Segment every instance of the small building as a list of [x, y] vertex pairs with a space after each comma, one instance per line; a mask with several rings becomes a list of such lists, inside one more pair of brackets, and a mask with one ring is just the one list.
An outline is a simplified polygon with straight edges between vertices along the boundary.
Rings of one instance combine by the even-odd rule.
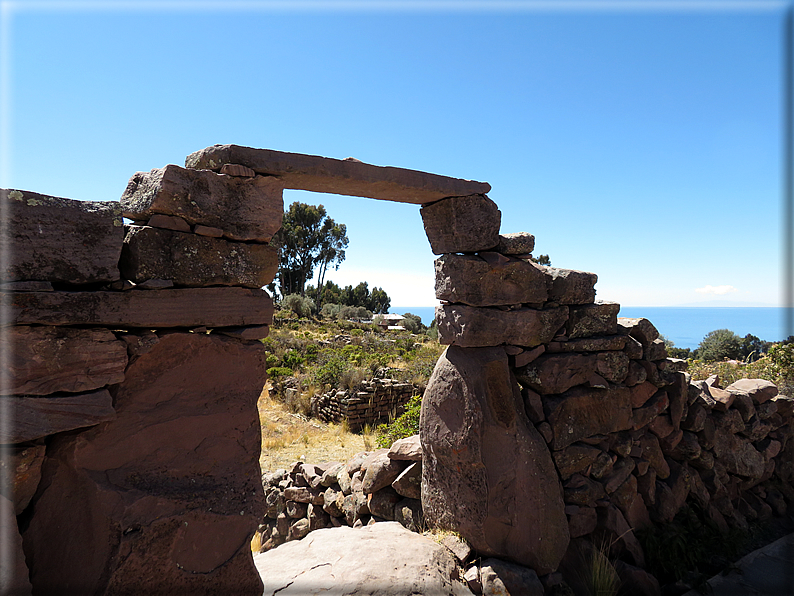
[[385, 330], [392, 329], [401, 330], [405, 328], [401, 326], [402, 321], [406, 318], [402, 315], [396, 314], [386, 314], [382, 315], [378, 315], [378, 326]]

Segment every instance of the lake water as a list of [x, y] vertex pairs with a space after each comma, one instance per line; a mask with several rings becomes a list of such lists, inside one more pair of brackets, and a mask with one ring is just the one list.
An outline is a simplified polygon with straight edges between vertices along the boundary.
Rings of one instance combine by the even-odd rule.
[[[713, 330], [726, 328], [741, 336], [752, 334], [766, 341], [780, 341], [793, 334], [794, 330], [786, 331], [784, 319], [785, 309], [776, 307], [622, 307], [618, 316], [635, 318], [644, 317], [651, 321], [660, 332], [675, 343], [675, 347], [695, 349], [706, 334]], [[397, 306], [390, 309], [392, 313], [402, 314], [409, 312], [421, 317], [424, 324], [429, 326], [434, 316], [434, 307], [405, 307]]]

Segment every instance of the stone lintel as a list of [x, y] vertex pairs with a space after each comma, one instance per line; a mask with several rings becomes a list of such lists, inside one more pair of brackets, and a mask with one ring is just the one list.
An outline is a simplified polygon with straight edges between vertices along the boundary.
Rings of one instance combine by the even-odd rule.
[[448, 177], [419, 171], [388, 166], [378, 166], [351, 159], [342, 160], [318, 156], [230, 145], [215, 145], [188, 155], [185, 164], [187, 168], [219, 171], [224, 164], [239, 164], [250, 168], [259, 174], [279, 177], [284, 184], [284, 188], [362, 197], [415, 204], [424, 204], [449, 197], [488, 193], [492, 187], [487, 183]]

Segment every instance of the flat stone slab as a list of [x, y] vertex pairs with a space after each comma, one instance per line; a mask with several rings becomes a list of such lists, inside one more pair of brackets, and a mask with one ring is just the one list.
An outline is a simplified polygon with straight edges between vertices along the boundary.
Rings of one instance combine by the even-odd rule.
[[44, 195], [29, 191], [11, 190], [0, 190], [0, 199], [5, 203], [8, 235], [0, 238], [0, 251], [7, 255], [7, 262], [2, 272], [3, 281], [33, 280], [82, 284], [119, 280], [118, 262], [123, 234], [122, 214], [119, 203], [81, 201]]
[[289, 542], [263, 553], [254, 555], [254, 563], [264, 582], [264, 596], [357, 595], [384, 596], [409, 596], [419, 594], [439, 596], [463, 596], [472, 594], [461, 582], [451, 579], [457, 576], [457, 566], [453, 556], [445, 547], [419, 534], [409, 531], [396, 522], [379, 522], [369, 526], [355, 529], [349, 527], [327, 528], [314, 531], [301, 540]]
[[2, 336], [2, 350], [9, 355], [9, 391], [14, 394], [33, 395], [45, 395], [61, 392], [77, 393], [89, 391], [122, 381], [128, 358], [126, 344], [116, 338], [112, 332], [106, 329], [84, 329], [60, 327], [17, 326], [9, 328]]
[[231, 287], [213, 288], [183, 288], [179, 289], [81, 292], [14, 292], [8, 298], [10, 323], [16, 325], [34, 324], [47, 325], [98, 325], [139, 328], [201, 327], [225, 327], [271, 325], [273, 315], [273, 302], [265, 290]]
[[444, 345], [457, 345], [463, 347], [482, 347], [502, 345], [506, 344], [525, 347], [532, 347], [549, 342], [568, 318], [568, 307], [563, 306], [541, 310], [525, 308], [507, 311], [496, 308], [479, 308], [457, 304], [436, 306], [436, 318], [440, 343]]
[[40, 397], [0, 397], [0, 399], [5, 400], [10, 414], [11, 423], [0, 435], [0, 443], [6, 444], [23, 442], [65, 431], [92, 426], [116, 418], [111, 395], [106, 389], [90, 393], [46, 398]]
[[512, 305], [526, 303], [543, 303], [547, 298], [551, 279], [542, 268], [530, 262], [493, 253], [485, 253], [480, 255], [468, 255], [446, 254], [435, 261], [435, 290], [437, 299], [453, 303], [461, 303], [474, 306]]
[[204, 170], [185, 169], [175, 165], [168, 165], [148, 172], [137, 172], [130, 180], [120, 200], [124, 216], [137, 222], [146, 222], [156, 214], [180, 217], [189, 224], [221, 229], [226, 238], [239, 241], [254, 241], [267, 243], [281, 226], [283, 215], [282, 181], [274, 177], [241, 178]]
[[278, 248], [264, 244], [233, 242], [222, 239], [152, 227], [132, 225], [128, 227], [119, 265], [124, 278], [138, 283], [150, 279], [170, 279], [176, 286], [199, 287], [216, 285], [261, 288], [273, 280], [278, 268]]
[[224, 164], [239, 164], [250, 168], [259, 174], [278, 177], [286, 188], [395, 201], [420, 205], [448, 197], [484, 194], [490, 191], [491, 186], [486, 183], [449, 177], [413, 170], [387, 166], [377, 166], [350, 159], [342, 160], [318, 156], [230, 145], [215, 145], [191, 154], [186, 158], [185, 166], [189, 168], [219, 171]]

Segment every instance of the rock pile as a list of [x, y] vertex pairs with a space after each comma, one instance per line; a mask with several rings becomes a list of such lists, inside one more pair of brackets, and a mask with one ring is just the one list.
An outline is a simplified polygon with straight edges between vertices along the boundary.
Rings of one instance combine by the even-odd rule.
[[329, 527], [370, 525], [378, 521], [397, 521], [410, 530], [421, 531], [422, 523], [420, 496], [421, 466], [421, 448], [418, 435], [396, 441], [391, 448], [359, 453], [346, 463], [330, 462], [319, 465], [296, 462], [290, 471], [282, 469], [262, 474], [266, 505], [265, 515], [258, 529], [263, 552], [283, 543], [302, 538], [311, 531]]
[[313, 396], [311, 400], [311, 415], [327, 422], [337, 423], [347, 419], [351, 432], [357, 432], [367, 425], [373, 426], [388, 419], [402, 414], [406, 403], [415, 395], [419, 394], [418, 389], [411, 384], [393, 379], [375, 378], [369, 381], [365, 380], [353, 389], [334, 389], [324, 394]]

